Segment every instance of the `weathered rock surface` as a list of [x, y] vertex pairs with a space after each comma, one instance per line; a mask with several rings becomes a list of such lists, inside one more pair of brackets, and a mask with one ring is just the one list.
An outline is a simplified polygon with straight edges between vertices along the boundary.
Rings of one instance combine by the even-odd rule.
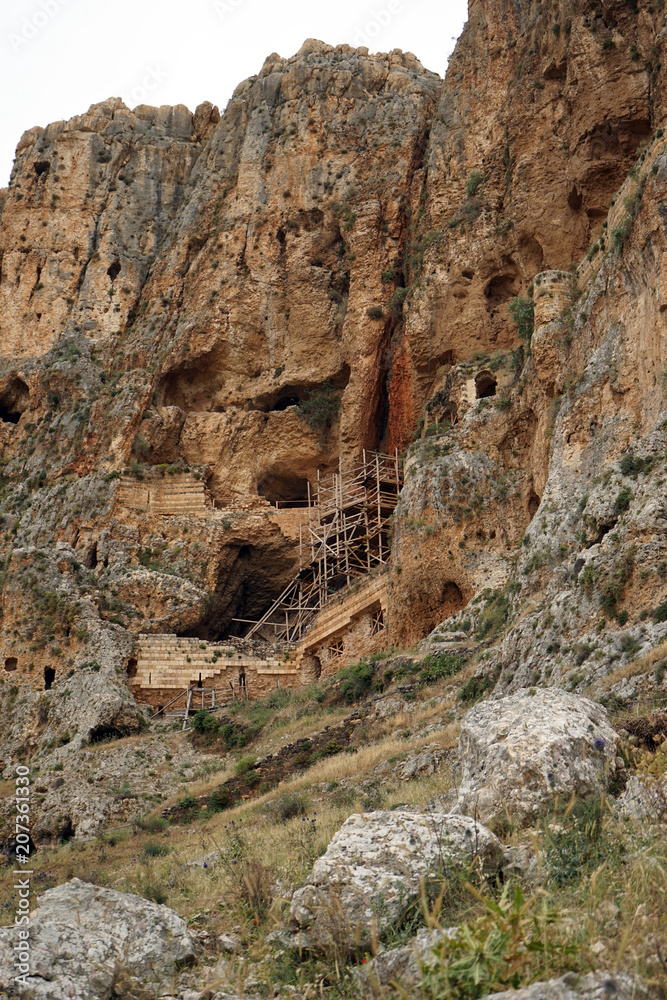
[[[139, 897], [118, 892], [74, 879], [56, 888], [49, 890], [40, 898], [39, 906], [31, 915], [31, 951], [29, 985], [27, 989], [20, 988], [19, 995], [32, 997], [36, 1000], [87, 1000], [91, 997], [111, 996], [113, 986], [124, 976], [139, 977], [145, 982], [166, 982], [172, 974], [176, 963], [192, 961], [195, 949], [184, 921], [174, 911]], [[13, 950], [16, 940], [15, 928], [0, 928], [0, 988], [8, 989], [15, 975]]]
[[448, 865], [466, 868], [478, 858], [485, 868], [498, 869], [504, 858], [502, 846], [492, 833], [468, 818], [439, 812], [422, 813], [397, 810], [354, 815], [347, 820], [331, 841], [324, 856], [317, 861], [306, 885], [294, 894], [290, 912], [296, 943], [301, 947], [333, 951], [347, 951], [359, 945], [367, 946], [374, 932], [379, 934], [397, 919], [420, 888], [420, 880]]
[[552, 689], [522, 690], [499, 700], [480, 703], [468, 712], [463, 720], [460, 741], [462, 773], [457, 806], [463, 813], [487, 822], [507, 816], [516, 823], [532, 819], [557, 795], [600, 793], [606, 789], [610, 775], [615, 772], [618, 736], [608, 723], [607, 714], [602, 706], [566, 692]]
[[539, 982], [518, 990], [510, 990], [487, 995], [483, 1000], [632, 1000], [636, 997], [644, 997], [648, 994], [640, 980], [626, 973], [617, 973], [611, 974], [599, 972], [585, 975], [569, 973], [562, 977], [544, 982]]
[[457, 933], [458, 928], [430, 929], [422, 928], [408, 945], [381, 952], [366, 965], [356, 969], [357, 980], [363, 993], [369, 997], [377, 996], [378, 988], [386, 987], [393, 983], [400, 983], [401, 988], [409, 988], [418, 985], [422, 977], [422, 965], [427, 964], [433, 959], [433, 950], [444, 937], [452, 937]]
[[652, 778], [640, 775], [633, 775], [628, 778], [626, 787], [616, 801], [615, 806], [619, 814], [634, 820], [667, 822], [667, 781], [664, 777], [660, 779]]

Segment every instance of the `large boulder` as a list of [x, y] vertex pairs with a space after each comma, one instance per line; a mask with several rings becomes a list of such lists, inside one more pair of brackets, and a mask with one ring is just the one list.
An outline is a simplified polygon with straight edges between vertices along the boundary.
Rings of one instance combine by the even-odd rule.
[[502, 699], [486, 701], [472, 708], [463, 719], [460, 741], [462, 773], [457, 810], [487, 823], [508, 817], [514, 822], [524, 822], [534, 818], [555, 795], [569, 795], [573, 792], [580, 796], [604, 791], [615, 772], [618, 736], [609, 724], [606, 711], [597, 703], [557, 689], [523, 689]]
[[[194, 959], [194, 946], [184, 921], [172, 910], [137, 896], [99, 887], [76, 878], [43, 894], [36, 909], [31, 913], [29, 974], [26, 985], [18, 984], [18, 995], [37, 1000], [86, 1000], [109, 997], [119, 983], [135, 977], [158, 983], [172, 976], [175, 964]], [[0, 931], [0, 987], [14, 995], [16, 971], [14, 948], [18, 941], [16, 927], [2, 927]]]
[[481, 825], [466, 817], [440, 812], [421, 813], [395, 810], [351, 816], [334, 836], [324, 856], [317, 860], [306, 885], [294, 894], [291, 909], [291, 927], [297, 947], [343, 954], [359, 947], [367, 947], [374, 937], [396, 922], [420, 890], [421, 880], [453, 865], [464, 869], [477, 860], [487, 869], [498, 869], [504, 861], [503, 849], [496, 837]]

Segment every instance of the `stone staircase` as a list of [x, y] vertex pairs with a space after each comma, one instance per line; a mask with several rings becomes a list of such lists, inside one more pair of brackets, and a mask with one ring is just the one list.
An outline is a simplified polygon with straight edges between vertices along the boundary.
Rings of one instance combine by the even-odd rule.
[[[217, 702], [246, 693], [250, 698], [266, 693], [281, 682], [290, 686], [296, 682], [299, 670], [293, 655], [276, 651], [275, 656], [265, 651], [259, 655], [232, 643], [210, 643], [194, 638], [171, 635], [151, 635], [141, 634], [139, 640], [136, 674], [132, 677], [132, 685], [139, 700], [151, 700], [149, 693], [170, 691], [177, 692], [199, 684], [208, 689], [215, 688]], [[245, 674], [245, 691], [239, 681], [239, 674]], [[199, 706], [196, 695], [194, 704]]]
[[122, 477], [119, 484], [117, 498], [119, 503], [126, 507], [161, 515], [208, 515], [212, 508], [209, 506], [204, 482], [191, 473], [161, 476], [152, 474], [141, 480], [128, 476]]

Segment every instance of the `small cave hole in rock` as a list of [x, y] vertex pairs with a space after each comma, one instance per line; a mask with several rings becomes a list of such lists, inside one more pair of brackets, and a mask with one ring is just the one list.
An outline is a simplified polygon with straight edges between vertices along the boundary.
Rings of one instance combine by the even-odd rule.
[[113, 283], [116, 278], [119, 274], [121, 270], [121, 263], [119, 260], [115, 260], [110, 266], [107, 270], [107, 273]]
[[91, 730], [89, 737], [90, 743], [97, 743], [121, 739], [131, 734], [131, 731], [112, 725], [101, 725]]
[[539, 496], [535, 492], [531, 492], [528, 499], [528, 513], [532, 521], [539, 508], [541, 502]]
[[59, 831], [59, 839], [61, 843], [66, 843], [74, 838], [76, 832], [71, 820], [71, 818], [67, 817]]
[[22, 415], [29, 408], [29, 392], [28, 387], [22, 379], [16, 377], [11, 379], [0, 393], [0, 421], [7, 423], [18, 424]]
[[97, 549], [97, 544], [95, 541], [86, 551], [83, 558], [83, 563], [87, 569], [94, 569], [98, 566]]
[[5, 660], [4, 667], [5, 671], [11, 672], [17, 670], [18, 662], [17, 657], [7, 657]]
[[575, 183], [569, 192], [567, 197], [568, 205], [572, 210], [577, 211], [581, 209], [583, 201], [583, 196], [578, 190]]
[[137, 676], [137, 668], [138, 664], [136, 658], [130, 658], [127, 665], [126, 670], [127, 676], [131, 679]]
[[599, 526], [596, 536], [592, 544], [600, 544], [604, 538], [612, 529], [615, 526], [616, 522], [615, 520], [612, 524], [603, 524]]
[[485, 296], [492, 310], [508, 301], [516, 296], [519, 286], [515, 273], [506, 273], [494, 276], [487, 284], [484, 291]]
[[37, 178], [38, 177], [49, 174], [50, 168], [50, 161], [38, 161], [34, 163], [34, 167]]
[[50, 690], [52, 686], [55, 679], [56, 673], [55, 669], [48, 666], [44, 668], [44, 690]]
[[474, 276], [474, 271], [470, 269], [464, 269], [461, 273], [464, 278], [471, 281]]
[[308, 499], [308, 480], [291, 472], [268, 471], [258, 483], [258, 494], [268, 500], [273, 506], [282, 507], [297, 507], [306, 506]]
[[497, 384], [497, 380], [490, 371], [482, 371], [475, 377], [476, 397], [480, 399], [491, 397], [496, 395]]

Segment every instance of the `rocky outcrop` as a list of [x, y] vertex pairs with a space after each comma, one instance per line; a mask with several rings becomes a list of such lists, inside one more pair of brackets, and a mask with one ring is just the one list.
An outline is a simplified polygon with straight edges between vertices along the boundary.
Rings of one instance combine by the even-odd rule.
[[[26, 986], [18, 985], [19, 996], [29, 996], [38, 1000], [88, 1000], [90, 996], [106, 997], [138, 977], [140, 984], [165, 984], [172, 975], [176, 963], [186, 963], [194, 959], [194, 947], [184, 921], [169, 909], [138, 897], [95, 886], [76, 878], [43, 894], [38, 907], [31, 915], [29, 972]], [[0, 988], [13, 989], [16, 935], [15, 928], [0, 928]]]
[[495, 836], [479, 824], [467, 818], [434, 811], [422, 813], [398, 810], [354, 815], [347, 820], [331, 841], [324, 856], [316, 862], [306, 885], [294, 894], [290, 911], [295, 947], [344, 954], [358, 947], [367, 948], [371, 940], [397, 921], [409, 903], [420, 892], [420, 881], [450, 865], [465, 869], [477, 862], [487, 870], [497, 870], [503, 863], [503, 850]]
[[562, 691], [542, 689], [519, 692], [496, 701], [483, 702], [469, 711], [463, 719], [459, 747], [462, 770], [457, 807], [464, 813], [485, 822], [505, 820], [520, 823], [533, 819], [552, 802], [556, 795], [568, 796], [574, 793], [579, 797], [603, 792], [616, 769], [617, 734], [609, 725], [605, 710], [598, 704]]

